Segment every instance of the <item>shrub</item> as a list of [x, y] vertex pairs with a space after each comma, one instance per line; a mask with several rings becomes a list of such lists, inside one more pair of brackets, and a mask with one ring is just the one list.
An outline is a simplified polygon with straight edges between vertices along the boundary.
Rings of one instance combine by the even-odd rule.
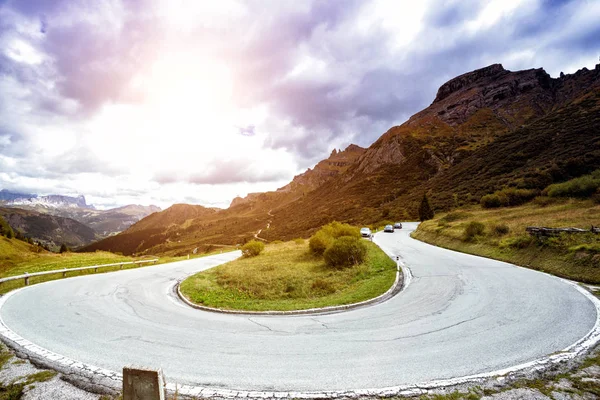
[[293, 240], [295, 244], [300, 245], [304, 244], [305, 240], [302, 238], [297, 238], [293, 239]]
[[508, 188], [495, 192], [496, 193], [486, 195], [481, 198], [480, 203], [483, 208], [492, 208], [521, 205], [531, 200], [539, 194], [539, 191], [534, 189], [525, 189]]
[[464, 239], [465, 241], [469, 241], [473, 240], [476, 236], [479, 236], [483, 234], [485, 230], [485, 226], [482, 222], [472, 221], [465, 227], [464, 232]]
[[324, 226], [311, 237], [309, 241], [309, 247], [311, 252], [317, 255], [323, 255], [325, 251], [333, 242], [337, 238], [346, 236], [350, 237], [354, 237], [358, 239], [361, 237], [359, 229], [350, 225], [341, 223], [335, 221]]
[[592, 196], [600, 187], [600, 170], [597, 170], [590, 174], [582, 176], [578, 178], [572, 179], [566, 182], [549, 185], [544, 191], [551, 197], [577, 197], [582, 198]]
[[493, 233], [498, 236], [502, 236], [508, 234], [510, 230], [507, 224], [498, 224], [493, 226]]
[[495, 194], [488, 194], [482, 197], [480, 201], [482, 207], [485, 208], [497, 208], [505, 205], [505, 200], [500, 198], [499, 194], [493, 193]]
[[331, 245], [326, 249], [323, 255], [326, 263], [329, 267], [336, 268], [342, 268], [360, 264], [364, 261], [367, 251], [365, 244], [359, 238], [347, 236], [342, 236], [342, 237], [335, 239]]
[[241, 249], [243, 257], [251, 257], [258, 256], [264, 249], [264, 243], [260, 241], [254, 240], [251, 241], [243, 245]]
[[316, 255], [323, 255], [326, 249], [331, 245], [334, 240], [333, 238], [322, 231], [319, 231], [310, 238], [309, 243], [309, 248], [312, 253]]
[[64, 243], [60, 246], [59, 253], [64, 253], [69, 251], [68, 247]]
[[347, 224], [334, 221], [322, 227], [319, 231], [322, 231], [333, 238], [338, 238], [344, 236], [350, 236], [359, 238], [361, 237], [359, 228]]

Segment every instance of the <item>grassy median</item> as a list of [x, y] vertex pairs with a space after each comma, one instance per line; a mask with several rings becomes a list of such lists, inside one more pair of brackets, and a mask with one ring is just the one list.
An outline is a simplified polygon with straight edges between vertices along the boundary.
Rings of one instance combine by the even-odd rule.
[[364, 241], [368, 248], [367, 259], [363, 264], [339, 270], [333, 270], [325, 265], [322, 257], [315, 257], [309, 251], [307, 243], [298, 241], [268, 245], [258, 257], [242, 258], [192, 276], [181, 283], [181, 291], [188, 299], [197, 304], [231, 310], [261, 311], [272, 310], [296, 310], [354, 303], [373, 298], [387, 291], [394, 282], [396, 273], [396, 264], [380, 249], [372, 243]]

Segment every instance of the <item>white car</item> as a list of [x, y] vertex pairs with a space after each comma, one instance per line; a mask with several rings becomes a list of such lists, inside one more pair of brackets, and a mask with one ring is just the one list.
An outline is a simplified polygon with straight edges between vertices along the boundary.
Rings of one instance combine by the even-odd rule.
[[367, 237], [367, 238], [371, 237], [372, 234], [370, 229], [367, 227], [363, 227], [362, 229], [361, 227], [360, 233], [362, 237]]

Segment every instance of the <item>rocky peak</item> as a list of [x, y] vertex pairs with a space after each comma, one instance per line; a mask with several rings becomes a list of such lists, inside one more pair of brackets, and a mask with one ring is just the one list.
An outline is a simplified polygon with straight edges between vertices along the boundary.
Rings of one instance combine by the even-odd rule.
[[435, 99], [433, 103], [439, 102], [453, 93], [468, 86], [471, 86], [481, 79], [486, 78], [495, 77], [500, 74], [509, 73], [509, 71], [505, 70], [501, 64], [492, 64], [492, 65], [466, 73], [452, 79], [444, 84], [439, 88]]

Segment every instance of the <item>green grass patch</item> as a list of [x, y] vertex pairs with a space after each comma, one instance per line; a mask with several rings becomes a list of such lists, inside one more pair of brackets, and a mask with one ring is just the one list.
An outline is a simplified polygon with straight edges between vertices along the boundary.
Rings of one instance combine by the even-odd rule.
[[[0, 237], [0, 278], [55, 270], [67, 269], [125, 262], [137, 261], [146, 259], [159, 258], [154, 256], [138, 257], [124, 256], [108, 252], [100, 251], [85, 253], [78, 253], [68, 252], [60, 254], [45, 251], [19, 240]], [[24, 279], [17, 280], [0, 283], [0, 295], [10, 291], [24, 286]], [[29, 284], [34, 284], [63, 278], [63, 273], [58, 273], [29, 278]], [[161, 264], [189, 259], [187, 255], [183, 256], [172, 256], [160, 257], [157, 264]], [[93, 270], [67, 272], [66, 277], [94, 274], [97, 272]], [[150, 266], [155, 264], [149, 263], [140, 264], [124, 264], [122, 269], [129, 269]], [[212, 250], [214, 251], [201, 254], [191, 254], [189, 258], [197, 258], [221, 252], [221, 248]], [[99, 268], [98, 273], [116, 271], [121, 269], [119, 265], [115, 266]]]
[[[600, 235], [591, 233], [579, 234], [566, 234], [541, 240], [528, 235], [524, 229], [528, 226], [563, 227], [575, 227], [589, 229], [592, 221], [600, 221], [600, 205], [590, 200], [579, 200], [571, 199], [563, 202], [549, 204], [542, 206], [532, 203], [516, 207], [489, 209], [476, 206], [463, 210], [455, 211], [451, 214], [461, 213], [464, 217], [459, 219], [448, 218], [443, 214], [421, 224], [413, 234], [414, 238], [442, 247], [467, 253], [497, 259], [582, 282], [596, 284], [600, 284]], [[473, 235], [466, 235], [476, 224], [480, 228]]]
[[256, 311], [279, 310], [296, 310], [354, 303], [370, 299], [387, 291], [394, 282], [396, 273], [396, 263], [373, 243], [364, 241], [368, 248], [366, 262], [340, 270], [335, 270], [327, 267], [322, 257], [317, 257], [311, 254], [306, 243], [289, 242], [268, 245], [260, 255], [252, 258], [242, 258], [197, 274], [183, 281], [181, 285], [181, 291], [188, 299], [197, 304], [231, 310], [252, 310]]

